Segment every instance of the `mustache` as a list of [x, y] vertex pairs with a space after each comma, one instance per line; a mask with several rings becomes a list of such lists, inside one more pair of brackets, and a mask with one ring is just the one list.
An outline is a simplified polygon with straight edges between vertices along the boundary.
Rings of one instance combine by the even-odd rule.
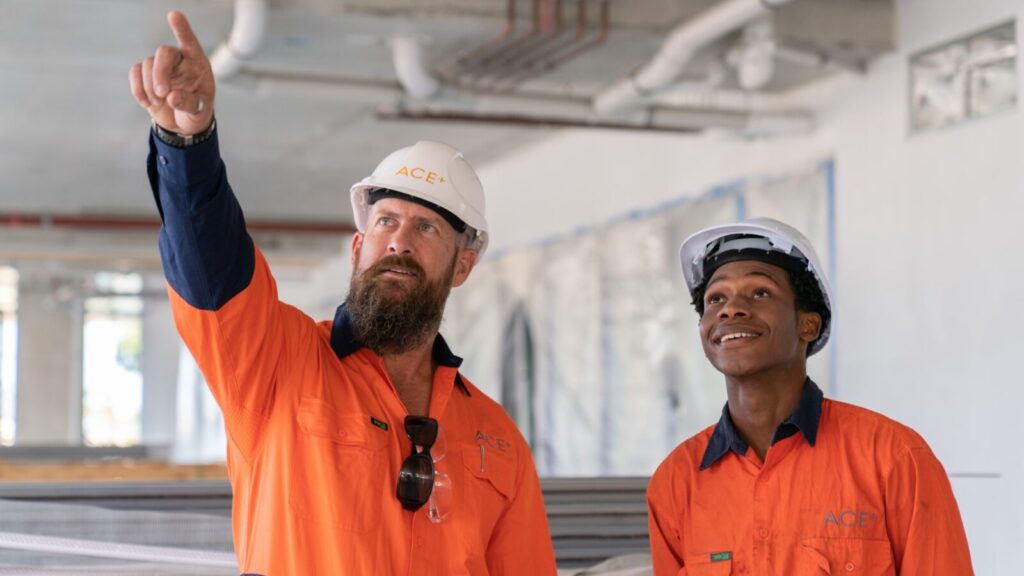
[[367, 278], [373, 278], [383, 273], [387, 268], [398, 267], [407, 269], [415, 273], [418, 278], [426, 278], [425, 270], [410, 256], [394, 255], [384, 257], [364, 271], [363, 276]]

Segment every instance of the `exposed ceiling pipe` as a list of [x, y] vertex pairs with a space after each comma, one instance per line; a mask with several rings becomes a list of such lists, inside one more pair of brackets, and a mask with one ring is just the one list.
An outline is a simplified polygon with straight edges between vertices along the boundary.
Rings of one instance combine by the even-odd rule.
[[269, 0], [235, 0], [235, 14], [233, 26], [229, 38], [218, 47], [210, 58], [212, 68], [215, 76], [219, 79], [227, 79], [239, 73], [246, 61], [250, 60], [259, 51], [265, 36], [267, 15], [269, 10]]
[[[478, 91], [510, 91], [525, 80], [550, 70], [569, 59], [603, 43], [607, 36], [608, 6], [609, 0], [600, 0], [600, 21], [592, 26], [587, 17], [587, 4], [599, 0], [531, 0], [531, 25], [524, 34], [514, 35], [517, 0], [508, 0], [508, 16], [504, 31], [441, 69], [437, 76], [449, 84]], [[576, 16], [573, 20], [565, 16], [568, 4], [575, 4]], [[575, 19], [575, 31], [571, 24]], [[594, 29], [594, 34], [587, 34]]]
[[746, 90], [757, 90], [766, 86], [773, 76], [777, 49], [773, 25], [769, 19], [758, 19], [747, 25], [743, 31], [743, 38], [740, 45], [736, 63], [737, 75], [740, 86]]
[[536, 74], [535, 70], [541, 67], [543, 62], [552, 61], [555, 55], [584, 38], [587, 31], [587, 24], [585, 16], [585, 5], [588, 0], [578, 0], [575, 32], [566, 34], [563, 39], [563, 32], [568, 32], [570, 28], [567, 24], [561, 0], [556, 5], [555, 29], [550, 37], [550, 41], [542, 43], [513, 61], [509, 61], [509, 66], [491, 74], [496, 77], [487, 87], [506, 92], [511, 90], [521, 83], [523, 79]]
[[542, 3], [540, 25], [541, 35], [538, 41], [520, 47], [516, 50], [506, 53], [482, 74], [477, 80], [494, 79], [490, 82], [484, 82], [485, 86], [490, 87], [496, 84], [500, 84], [509, 72], [515, 71], [539, 54], [549, 53], [557, 45], [565, 30], [565, 23], [563, 5], [563, 0], [549, 0]]
[[427, 69], [423, 61], [421, 45], [417, 38], [410, 36], [400, 36], [392, 39], [391, 43], [393, 62], [398, 80], [407, 94], [417, 99], [427, 99], [435, 95], [440, 90], [440, 83]]
[[482, 44], [459, 58], [456, 64], [468, 65], [482, 54], [488, 53], [495, 48], [501, 45], [514, 34], [517, 21], [516, 0], [507, 0], [506, 17], [506, 25], [502, 32]]
[[709, 128], [736, 132], [746, 137], [776, 136], [801, 136], [810, 134], [814, 128], [814, 120], [809, 114], [796, 112], [772, 114], [731, 112], [712, 110], [651, 110], [646, 121], [639, 122], [596, 120], [591, 118], [579, 117], [533, 115], [512, 113], [480, 113], [453, 111], [422, 111], [397, 109], [389, 111], [378, 111], [377, 118], [384, 120], [395, 120], [436, 122], [440, 121], [524, 127], [557, 128], [586, 128], [606, 130], [622, 130], [677, 133], [700, 133]]
[[724, 0], [702, 13], [688, 20], [673, 30], [656, 56], [634, 75], [618, 82], [595, 96], [593, 100], [593, 108], [600, 116], [607, 117], [618, 115], [641, 106], [660, 90], [671, 84], [698, 50], [724, 35], [766, 14], [770, 10], [791, 0]]
[[[490, 45], [489, 49], [483, 50], [479, 48], [472, 50], [470, 54], [475, 54], [472, 58], [466, 57], [460, 58], [457, 74], [457, 80], [472, 79], [478, 70], [487, 68], [494, 59], [499, 58], [508, 51], [518, 49], [522, 44], [527, 43], [541, 33], [541, 0], [533, 0], [531, 12], [531, 26], [523, 35], [511, 35], [504, 41], [494, 43], [489, 41], [484, 45]], [[515, 18], [514, 14], [510, 11], [509, 18]], [[510, 26], [506, 23], [506, 31]]]
[[509, 95], [495, 93], [483, 94], [477, 93], [472, 95], [460, 94], [418, 105], [399, 104], [395, 107], [378, 109], [377, 118], [384, 120], [410, 120], [443, 121], [541, 127], [568, 127], [649, 131], [693, 132], [708, 128], [735, 131], [744, 136], [798, 136], [811, 134], [815, 128], [813, 114], [790, 107], [774, 110], [764, 110], [750, 102], [730, 102], [730, 107], [718, 106], [714, 98], [704, 102], [694, 102], [684, 107], [653, 106], [641, 113], [614, 119], [595, 117], [589, 99], [582, 98]]
[[587, 0], [580, 0], [577, 16], [577, 33], [564, 48], [560, 46], [549, 60], [531, 62], [524, 75], [513, 79], [510, 88], [520, 84], [540, 74], [553, 70], [568, 61], [586, 52], [602, 45], [608, 37], [610, 25], [610, 15], [609, 0], [603, 0], [600, 7], [599, 26], [595, 35], [589, 40], [582, 43], [576, 43], [587, 34], [584, 29], [588, 27], [585, 8]]

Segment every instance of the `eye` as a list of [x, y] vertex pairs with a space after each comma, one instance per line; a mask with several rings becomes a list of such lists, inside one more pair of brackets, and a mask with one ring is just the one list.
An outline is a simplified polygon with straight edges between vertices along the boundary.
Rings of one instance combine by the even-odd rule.
[[378, 226], [391, 226], [394, 222], [393, 218], [386, 216], [382, 216], [378, 218], [377, 223]]
[[755, 299], [765, 298], [770, 295], [769, 291], [765, 288], [758, 288], [754, 290], [753, 295]]
[[711, 294], [706, 296], [705, 301], [705, 305], [711, 305], [721, 303], [723, 299], [720, 294], [714, 293], [716, 294]]
[[422, 222], [420, 225], [420, 231], [426, 233], [434, 233], [437, 229], [433, 224], [426, 222]]

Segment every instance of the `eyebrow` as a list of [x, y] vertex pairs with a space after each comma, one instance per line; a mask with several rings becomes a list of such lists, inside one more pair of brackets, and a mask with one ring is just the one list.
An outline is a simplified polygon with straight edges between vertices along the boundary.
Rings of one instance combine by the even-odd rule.
[[[777, 286], [781, 286], [776, 278], [767, 272], [759, 270], [752, 270], [744, 275], [744, 277], [755, 276], [760, 276], [768, 279]], [[728, 276], [721, 276], [714, 278], [708, 282], [706, 289], [711, 287], [716, 282], [728, 279]]]
[[[445, 221], [439, 215], [435, 217], [432, 215], [416, 215], [408, 217], [409, 220], [418, 223], [428, 223], [434, 226], [440, 230], [444, 230], [440, 224]], [[402, 216], [396, 212], [392, 210], [384, 208], [378, 208], [377, 217], [402, 218]]]
[[[439, 215], [435, 217], [432, 213], [429, 215], [414, 215], [406, 217], [408, 220], [412, 220], [418, 222], [427, 222], [432, 223], [439, 222], [443, 219]], [[403, 216], [393, 210], [385, 208], [379, 208], [377, 212], [377, 216], [385, 216], [390, 217], [401, 218]]]

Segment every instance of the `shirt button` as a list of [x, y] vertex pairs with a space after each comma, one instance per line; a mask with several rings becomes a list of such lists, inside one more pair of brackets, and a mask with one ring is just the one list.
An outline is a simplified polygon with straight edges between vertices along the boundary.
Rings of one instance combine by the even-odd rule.
[[168, 164], [168, 160], [167, 159], [164, 155], [160, 155], [158, 158], [160, 164], [162, 165], [166, 165]]
[[759, 537], [763, 539], [767, 539], [770, 535], [770, 531], [766, 528], [760, 528], [758, 532]]
[[851, 562], [848, 562], [845, 566], [846, 571], [851, 572], [855, 569], [855, 565]]
[[415, 543], [416, 547], [422, 547], [425, 545], [425, 541], [424, 537], [420, 536], [416, 536]]

